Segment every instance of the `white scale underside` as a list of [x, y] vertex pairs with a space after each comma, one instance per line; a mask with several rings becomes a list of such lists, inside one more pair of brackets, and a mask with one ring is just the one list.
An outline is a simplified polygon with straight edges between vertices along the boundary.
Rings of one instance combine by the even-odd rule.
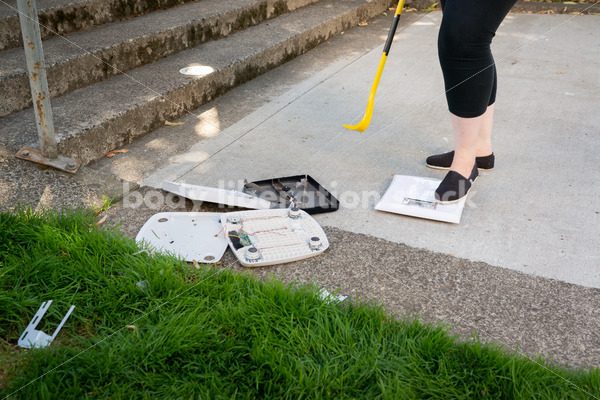
[[[297, 216], [291, 218], [290, 209], [275, 209], [271, 210], [255, 210], [224, 214], [222, 220], [224, 231], [239, 233], [241, 229], [246, 235], [239, 235], [249, 240], [251, 244], [244, 243], [243, 247], [235, 249], [232, 240], [232, 234], [228, 234], [227, 238], [231, 249], [241, 264], [247, 267], [257, 267], [285, 263], [315, 256], [325, 251], [329, 246], [328, 239], [319, 224], [307, 213], [301, 210], [297, 210]], [[252, 246], [257, 250], [258, 257], [255, 261], [248, 258], [248, 251]], [[311, 243], [312, 238], [318, 239], [318, 245]], [[231, 222], [239, 220], [236, 224]]]
[[[329, 245], [326, 235], [318, 223], [308, 213], [297, 209], [297, 216], [289, 217], [290, 209], [271, 209], [227, 213], [173, 212], [158, 213], [150, 218], [144, 225], [136, 237], [136, 241], [143, 242], [155, 250], [171, 253], [189, 262], [212, 263], [220, 260], [228, 245], [243, 266], [255, 267], [285, 263], [315, 256], [326, 250]], [[245, 237], [242, 248], [235, 249], [231, 235]], [[256, 259], [248, 259], [247, 252], [253, 246]], [[319, 243], [311, 242], [311, 238], [318, 238]], [[243, 234], [238, 233], [242, 230]]]
[[189, 262], [196, 261], [203, 263], [213, 263], [220, 260], [227, 247], [227, 242], [223, 235], [218, 235], [222, 228], [220, 219], [223, 214], [219, 213], [193, 212], [165, 212], [156, 214], [147, 221], [136, 236], [136, 241], [146, 243], [156, 250], [171, 253]]

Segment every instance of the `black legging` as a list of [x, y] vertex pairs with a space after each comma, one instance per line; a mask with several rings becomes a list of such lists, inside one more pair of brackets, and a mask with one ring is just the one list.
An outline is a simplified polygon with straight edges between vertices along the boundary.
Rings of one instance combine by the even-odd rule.
[[444, 78], [448, 105], [451, 113], [464, 118], [476, 117], [484, 114], [488, 106], [495, 102], [497, 82], [496, 71], [490, 45], [497, 29], [517, 0], [440, 0], [443, 12], [443, 16], [438, 38], [438, 52]]

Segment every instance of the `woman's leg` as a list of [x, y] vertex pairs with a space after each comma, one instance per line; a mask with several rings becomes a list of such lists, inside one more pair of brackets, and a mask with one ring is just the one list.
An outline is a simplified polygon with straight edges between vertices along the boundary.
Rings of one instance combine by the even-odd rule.
[[455, 150], [450, 170], [456, 172], [465, 178], [469, 178], [475, 164], [475, 157], [489, 156], [492, 152], [491, 136], [497, 80], [494, 62], [491, 52], [490, 45], [498, 27], [516, 0], [442, 0], [443, 17], [438, 40], [438, 50], [445, 83], [446, 93], [455, 139]]
[[454, 134], [455, 154], [450, 170], [454, 170], [463, 176], [468, 177], [472, 170], [475, 161], [475, 157], [483, 157], [488, 156], [493, 153], [491, 141], [491, 137], [493, 121], [494, 105], [488, 106], [484, 114], [478, 117], [468, 118], [462, 118], [450, 113]]
[[475, 161], [479, 136], [483, 123], [483, 116], [468, 118], [464, 118], [451, 114], [451, 118], [454, 134], [454, 150], [455, 148], [454, 158], [450, 170], [457, 172], [465, 178], [469, 177], [473, 168]]
[[494, 104], [491, 104], [486, 110], [482, 117], [482, 121], [478, 137], [477, 144], [476, 157], [483, 157], [488, 156], [493, 153], [492, 146], [492, 131], [494, 111]]

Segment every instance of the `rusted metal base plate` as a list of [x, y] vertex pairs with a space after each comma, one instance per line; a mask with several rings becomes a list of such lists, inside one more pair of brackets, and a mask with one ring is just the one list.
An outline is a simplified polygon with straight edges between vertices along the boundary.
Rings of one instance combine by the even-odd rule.
[[17, 158], [48, 166], [70, 173], [76, 173], [81, 165], [80, 161], [73, 160], [59, 155], [57, 159], [49, 159], [43, 156], [39, 150], [26, 147], [22, 147], [19, 151], [15, 156]]

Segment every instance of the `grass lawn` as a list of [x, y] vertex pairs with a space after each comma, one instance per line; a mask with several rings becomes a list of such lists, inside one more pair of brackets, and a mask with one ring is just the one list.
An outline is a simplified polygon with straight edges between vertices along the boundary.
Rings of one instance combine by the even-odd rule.
[[[466, 343], [456, 340], [442, 327], [426, 325], [414, 320], [397, 319], [376, 305], [333, 305], [318, 299], [315, 287], [293, 287], [276, 281], [264, 282], [229, 271], [190, 266], [169, 256], [141, 253], [133, 240], [121, 236], [117, 231], [95, 226], [96, 217], [89, 211], [36, 214], [21, 212], [0, 214], [0, 398], [49, 399], [118, 398], [303, 398], [308, 399], [357, 398], [417, 399], [422, 398], [563, 399], [600, 397], [600, 371], [570, 371], [550, 366], [540, 359], [536, 362], [475, 341]], [[57, 339], [47, 349], [27, 350], [15, 346], [18, 338], [42, 302], [55, 300], [38, 328], [51, 334], [72, 303], [76, 308]], [[135, 284], [141, 281], [149, 282], [144, 290]]]

